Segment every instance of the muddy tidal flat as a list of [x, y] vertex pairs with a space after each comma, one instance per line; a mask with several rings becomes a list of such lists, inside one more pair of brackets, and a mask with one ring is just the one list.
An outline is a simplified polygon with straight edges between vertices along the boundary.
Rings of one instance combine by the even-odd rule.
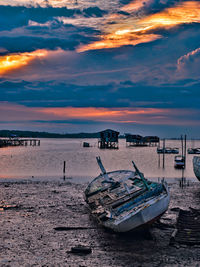
[[[139, 231], [126, 234], [117, 234], [106, 230], [102, 228], [92, 219], [85, 203], [83, 194], [86, 184], [72, 184], [70, 180], [54, 182], [38, 182], [28, 181], [10, 182], [0, 182], [0, 266], [92, 266], [135, 266], [200, 266], [200, 245], [190, 246], [182, 244], [170, 245], [170, 239], [175, 227], [178, 212], [176, 208], [189, 209], [189, 207], [200, 209], [200, 183], [191, 182], [183, 188], [180, 188], [178, 181], [170, 184], [171, 200], [169, 210], [162, 218], [160, 223], [156, 223], [151, 227], [150, 231]], [[81, 254], [71, 253], [71, 248], [81, 245], [91, 248], [91, 253], [85, 254]]]

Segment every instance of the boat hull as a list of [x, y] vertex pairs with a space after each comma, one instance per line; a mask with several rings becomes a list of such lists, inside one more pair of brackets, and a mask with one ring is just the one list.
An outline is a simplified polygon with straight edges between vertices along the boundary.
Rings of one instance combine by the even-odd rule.
[[198, 180], [200, 181], [200, 157], [196, 156], [194, 156], [193, 159], [193, 167], [194, 173]]
[[124, 217], [120, 220], [112, 221], [106, 221], [106, 222], [102, 224], [107, 228], [114, 230], [116, 232], [127, 232], [144, 225], [152, 223], [160, 217], [167, 211], [170, 199], [169, 194], [152, 200], [147, 202], [144, 207], [137, 212], [136, 213], [134, 212], [130, 214], [126, 217]]
[[144, 225], [151, 223], [160, 217], [163, 213], [167, 211], [170, 199], [169, 189], [166, 182], [158, 183], [145, 179], [142, 173], [138, 169], [134, 162], [132, 162], [136, 171], [123, 170], [113, 171], [107, 173], [101, 162], [100, 158], [96, 159], [102, 171], [102, 173], [89, 184], [85, 191], [85, 199], [89, 206], [92, 214], [99, 222], [103, 226], [116, 232], [127, 232]]

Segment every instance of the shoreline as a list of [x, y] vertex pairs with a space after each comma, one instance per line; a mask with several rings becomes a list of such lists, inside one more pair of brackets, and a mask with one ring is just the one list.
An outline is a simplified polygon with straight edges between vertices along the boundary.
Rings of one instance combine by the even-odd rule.
[[[80, 184], [82, 185], [87, 184], [92, 181], [95, 177], [96, 176], [83, 176], [79, 175], [73, 176], [63, 175], [62, 175], [55, 176], [36, 176], [28, 177], [22, 176], [15, 178], [17, 177], [5, 177], [7, 178], [0, 177], [0, 184], [8, 182], [9, 183], [26, 182], [50, 182], [55, 183], [59, 182], [61, 183], [67, 181], [72, 183], [73, 184]], [[148, 179], [156, 182], [161, 182], [163, 178], [167, 183], [176, 183], [180, 181], [180, 180], [184, 178], [185, 180], [190, 182], [193, 183], [199, 183], [198, 179], [195, 177], [183, 177], [179, 176], [181, 177], [147, 177]]]
[[[169, 245], [171, 235], [174, 229], [178, 212], [170, 210], [173, 208], [190, 209], [188, 207], [199, 208], [200, 200], [200, 183], [196, 182], [191, 182], [188, 187], [180, 188], [177, 182], [169, 183], [171, 195], [170, 205], [168, 210], [161, 219], [161, 223], [165, 224], [164, 229], [160, 229], [159, 224], [154, 224], [150, 230], [152, 238], [142, 234], [131, 233], [125, 234], [118, 234], [109, 232], [102, 228], [92, 219], [85, 203], [83, 194], [86, 184], [77, 184], [73, 183], [69, 180], [61, 181], [34, 181], [27, 180], [14, 182], [9, 181], [5, 182], [0, 181], [0, 189], [1, 195], [0, 206], [10, 205], [10, 208], [3, 210], [1, 207], [0, 228], [1, 238], [0, 247], [1, 253], [0, 266], [106, 266], [139, 266], [198, 266], [199, 258], [199, 246], [189, 247], [181, 244], [175, 247]], [[92, 249], [92, 253], [87, 255], [76, 255], [69, 252], [71, 248], [78, 245], [86, 245]], [[72, 230], [64, 231], [55, 231], [55, 227], [68, 227]]]

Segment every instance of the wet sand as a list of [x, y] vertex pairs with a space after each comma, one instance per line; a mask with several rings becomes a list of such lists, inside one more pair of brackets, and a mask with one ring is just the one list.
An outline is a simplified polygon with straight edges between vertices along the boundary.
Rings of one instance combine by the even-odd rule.
[[[93, 266], [157, 266], [200, 266], [200, 246], [195, 246], [191, 247], [181, 244], [173, 246], [169, 245], [171, 235], [174, 229], [178, 212], [170, 209], [176, 207], [187, 209], [191, 207], [200, 209], [200, 183], [191, 183], [186, 188], [179, 188], [179, 182], [169, 184], [171, 193], [171, 200], [169, 210], [161, 219], [162, 224], [157, 223], [152, 226], [150, 232], [136, 232], [125, 234], [118, 234], [107, 231], [99, 226], [91, 217], [85, 203], [83, 194], [86, 184], [72, 184], [69, 179], [65, 181], [51, 182], [35, 182], [31, 181], [11, 182], [0, 182], [0, 189], [1, 196], [0, 205], [0, 266]], [[85, 245], [91, 247], [92, 253], [85, 255], [77, 255], [70, 252], [71, 248], [78, 245]], [[65, 231], [58, 231], [54, 229], [56, 227], [73, 227]], [[11, 205], [5, 210], [6, 205]]]

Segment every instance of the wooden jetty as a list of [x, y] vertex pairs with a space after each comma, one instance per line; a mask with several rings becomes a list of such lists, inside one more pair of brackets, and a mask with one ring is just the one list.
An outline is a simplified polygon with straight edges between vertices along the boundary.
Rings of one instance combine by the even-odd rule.
[[139, 147], [146, 146], [157, 146], [159, 143], [159, 137], [155, 136], [146, 136], [144, 137], [140, 135], [126, 134], [125, 133], [126, 141], [126, 146], [141, 146]]
[[38, 139], [29, 139], [13, 138], [0, 138], [0, 148], [4, 147], [15, 146], [40, 146], [40, 140]]
[[120, 148], [118, 146], [118, 140], [119, 132], [109, 129], [102, 131], [98, 134], [100, 134], [100, 137], [98, 141], [98, 147], [101, 149], [116, 149]]

